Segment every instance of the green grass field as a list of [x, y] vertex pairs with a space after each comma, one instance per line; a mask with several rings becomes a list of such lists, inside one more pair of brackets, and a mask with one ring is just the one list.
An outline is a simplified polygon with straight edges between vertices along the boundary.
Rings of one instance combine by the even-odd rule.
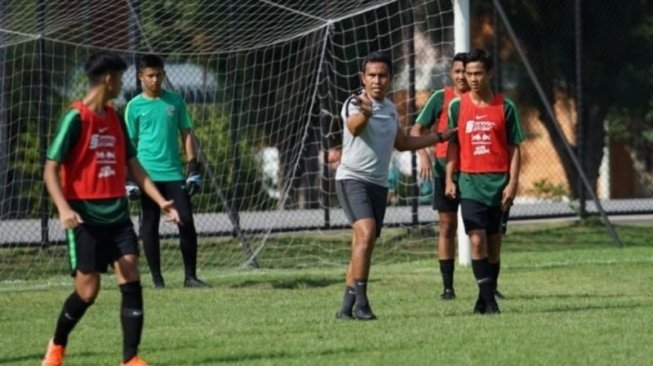
[[[558, 225], [513, 227], [506, 238], [500, 288], [508, 298], [500, 302], [502, 315], [488, 317], [471, 315], [476, 289], [470, 267], [456, 267], [457, 300], [449, 302], [439, 301], [440, 279], [435, 259], [422, 256], [403, 255], [400, 261], [391, 261], [392, 246], [379, 249], [379, 261], [373, 265], [369, 290], [372, 304], [380, 320], [372, 322], [340, 321], [333, 318], [342, 297], [344, 266], [247, 270], [203, 269], [202, 276], [215, 286], [209, 290], [188, 290], [181, 287], [181, 271], [172, 269], [166, 271], [168, 288], [162, 291], [152, 290], [147, 273], [144, 277], [146, 322], [140, 354], [153, 365], [651, 365], [653, 356], [653, 225], [619, 226], [619, 233], [626, 246], [623, 250], [612, 247], [603, 228], [594, 225]], [[71, 290], [69, 278], [63, 273], [36, 280], [0, 282], [0, 365], [37, 365], [50, 337], [62, 302]], [[112, 277], [106, 276], [101, 295], [71, 336], [65, 365], [119, 365], [121, 353], [121, 334], [118, 319], [119, 296]]]

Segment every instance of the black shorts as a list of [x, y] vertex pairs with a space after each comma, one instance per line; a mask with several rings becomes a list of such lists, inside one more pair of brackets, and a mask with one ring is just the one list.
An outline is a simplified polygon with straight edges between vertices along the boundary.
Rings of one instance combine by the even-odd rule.
[[79, 225], [75, 228], [66, 231], [69, 263], [72, 277], [78, 270], [83, 273], [92, 273], [96, 272], [107, 273], [108, 266], [123, 256], [133, 254], [138, 256], [138, 240], [131, 221], [127, 221], [120, 224], [104, 226], [99, 226], [83, 224]]
[[375, 220], [376, 226], [376, 238], [380, 235], [384, 219], [387, 203], [388, 188], [371, 183], [357, 180], [346, 179], [348, 180], [336, 180], [336, 192], [340, 203], [347, 217], [352, 224], [357, 221], [364, 218], [371, 218]]
[[461, 201], [461, 209], [464, 226], [467, 233], [472, 230], [485, 230], [487, 234], [495, 234], [500, 232], [505, 233], [507, 222], [508, 212], [504, 213], [500, 206], [490, 207], [473, 200], [463, 199]]
[[442, 212], [457, 212], [458, 206], [460, 202], [458, 198], [452, 199], [448, 198], [445, 194], [445, 186], [446, 188], [445, 178], [441, 177], [434, 177], [433, 182], [433, 209]]

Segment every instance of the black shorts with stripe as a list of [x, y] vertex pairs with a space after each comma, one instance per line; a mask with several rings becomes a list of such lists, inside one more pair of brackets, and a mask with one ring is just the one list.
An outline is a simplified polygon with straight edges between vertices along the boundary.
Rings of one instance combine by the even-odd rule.
[[127, 221], [119, 224], [105, 226], [82, 224], [72, 229], [66, 231], [69, 265], [73, 277], [78, 269], [81, 273], [106, 273], [109, 265], [125, 255], [139, 255], [138, 240], [131, 221]]
[[351, 179], [336, 180], [336, 192], [340, 203], [348, 219], [351, 224], [361, 219], [368, 218], [374, 219], [376, 226], [376, 237], [380, 236], [384, 219], [387, 203], [388, 188], [364, 181]]
[[[453, 199], [448, 198], [445, 194], [445, 178], [441, 177], [434, 177], [433, 182], [433, 209], [442, 212], [457, 212], [459, 204], [460, 203], [458, 198]], [[459, 194], [457, 193], [457, 198]]]
[[485, 230], [487, 234], [495, 234], [500, 232], [505, 234], [507, 229], [507, 222], [509, 215], [509, 209], [507, 212], [503, 212], [500, 206], [490, 207], [476, 201], [467, 199], [461, 199], [461, 210], [464, 226], [467, 233], [472, 230]]

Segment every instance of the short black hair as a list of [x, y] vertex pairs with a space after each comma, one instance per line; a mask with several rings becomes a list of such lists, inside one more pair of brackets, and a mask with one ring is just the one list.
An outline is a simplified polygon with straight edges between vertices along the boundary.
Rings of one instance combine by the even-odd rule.
[[164, 69], [164, 61], [160, 56], [152, 54], [144, 54], [139, 57], [138, 64], [138, 72], [148, 67], [153, 68], [159, 68]]
[[485, 71], [489, 71], [493, 69], [493, 63], [492, 58], [488, 52], [482, 49], [474, 49], [467, 53], [465, 61], [464, 60], [465, 65], [471, 62], [480, 62], [484, 65]]
[[84, 70], [91, 85], [98, 84], [103, 75], [108, 73], [123, 72], [127, 69], [127, 65], [121, 56], [111, 52], [103, 51], [92, 54], [85, 63]]
[[453, 66], [453, 63], [457, 62], [461, 62], [464, 64], [467, 57], [467, 53], [465, 52], [458, 52], [460, 53], [456, 53], [452, 59], [451, 63]]
[[391, 57], [387, 53], [376, 51], [369, 54], [364, 58], [362, 62], [361, 70], [364, 74], [368, 63], [373, 63], [377, 62], [384, 63], [387, 65], [390, 75], [393, 75], [393, 69]]

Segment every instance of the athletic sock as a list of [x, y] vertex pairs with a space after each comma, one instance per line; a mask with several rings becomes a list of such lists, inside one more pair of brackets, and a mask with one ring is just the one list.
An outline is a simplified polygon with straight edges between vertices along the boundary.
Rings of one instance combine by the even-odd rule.
[[143, 311], [143, 299], [140, 281], [136, 281], [119, 285], [122, 296], [120, 316], [123, 334], [123, 361], [126, 362], [137, 355], [138, 349], [140, 342], [144, 320]]
[[355, 303], [356, 303], [358, 308], [359, 308], [368, 304], [367, 291], [367, 279], [355, 279], [355, 294], [356, 298]]
[[454, 267], [454, 259], [448, 259], [444, 260], [439, 260], [440, 270], [442, 276], [443, 284], [444, 289], [453, 289]]
[[354, 288], [350, 286], [347, 286], [344, 293], [343, 300], [341, 308], [341, 313], [347, 314], [351, 314], [352, 310], [353, 307], [356, 300], [356, 293]]
[[482, 297], [486, 304], [495, 303], [492, 278], [490, 276], [488, 257], [482, 259], [476, 260], [472, 260], [472, 269], [478, 285], [481, 297]]
[[83, 316], [86, 311], [94, 302], [84, 302], [79, 296], [75, 290], [65, 301], [58, 319], [53, 340], [54, 344], [63, 346], [67, 346], [68, 337], [77, 323]]
[[501, 265], [501, 261], [494, 263], [489, 262], [490, 274], [491, 278], [492, 276], [493, 282], [493, 289], [494, 293], [497, 290], [498, 286], [498, 279], [500, 271]]

